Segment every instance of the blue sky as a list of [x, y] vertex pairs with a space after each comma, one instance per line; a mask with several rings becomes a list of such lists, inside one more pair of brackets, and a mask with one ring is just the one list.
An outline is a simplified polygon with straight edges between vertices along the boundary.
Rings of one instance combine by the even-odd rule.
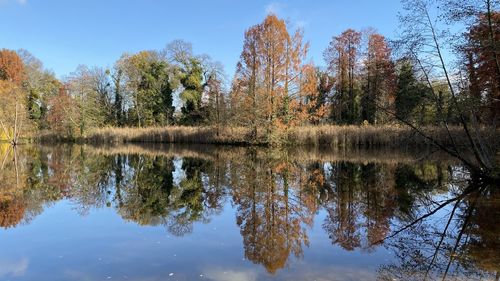
[[397, 28], [397, 14], [401, 7], [399, 0], [353, 0], [349, 1], [331, 0], [314, 1], [296, 0], [289, 1], [195, 0], [170, 1], [152, 0], [0, 0], [0, 48], [17, 49], [21, 48], [26, 49], [44, 62], [45, 67], [54, 71], [58, 77], [62, 77], [74, 70], [79, 64], [109, 66], [124, 52], [136, 52], [142, 50], [161, 49], [170, 41], [180, 39], [191, 42], [197, 54], [205, 53], [224, 64], [228, 77], [232, 76], [241, 51], [244, 31], [249, 27], [262, 21], [267, 13], [272, 12], [288, 20], [292, 26], [304, 28], [306, 40], [311, 43], [310, 56], [315, 64], [323, 65], [322, 52], [327, 47], [331, 37], [348, 28], [362, 29], [370, 26], [389, 37], [393, 37]]

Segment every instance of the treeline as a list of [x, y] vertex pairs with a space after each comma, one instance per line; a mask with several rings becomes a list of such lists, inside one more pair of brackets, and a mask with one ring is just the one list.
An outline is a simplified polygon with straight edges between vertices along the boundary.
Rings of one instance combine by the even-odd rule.
[[[303, 30], [293, 30], [287, 22], [274, 15], [267, 16], [262, 23], [252, 26], [246, 31], [241, 54], [234, 77], [229, 84], [221, 64], [206, 55], [193, 54], [191, 45], [183, 41], [174, 41], [161, 50], [142, 51], [134, 54], [125, 53], [110, 68], [81, 66], [62, 80], [58, 80], [40, 61], [26, 51], [0, 50], [0, 95], [3, 101], [0, 107], [3, 139], [16, 140], [21, 134], [37, 130], [49, 130], [60, 137], [71, 138], [85, 136], [91, 129], [103, 127], [137, 127], [178, 125], [197, 126], [213, 126], [218, 134], [222, 127], [247, 127], [251, 132], [247, 137], [250, 141], [263, 134], [267, 142], [280, 142], [291, 127], [322, 124], [392, 124], [398, 121], [416, 125], [451, 125], [466, 122], [481, 124], [497, 124], [500, 110], [500, 67], [499, 60], [500, 14], [489, 0], [468, 5], [452, 0], [443, 1], [442, 12], [448, 23], [453, 21], [465, 25], [466, 32], [458, 36], [452, 49], [456, 62], [456, 71], [435, 71], [436, 58], [443, 59], [440, 48], [426, 49], [428, 34], [414, 20], [429, 18], [429, 7], [424, 0], [412, 5], [403, 1], [407, 14], [402, 19], [402, 34], [398, 40], [390, 40], [371, 29], [360, 31], [349, 29], [334, 37], [324, 52], [325, 69], [315, 66], [308, 58], [309, 43], [304, 42]], [[437, 51], [439, 56], [429, 60], [429, 51]], [[444, 39], [432, 29], [431, 37]]]

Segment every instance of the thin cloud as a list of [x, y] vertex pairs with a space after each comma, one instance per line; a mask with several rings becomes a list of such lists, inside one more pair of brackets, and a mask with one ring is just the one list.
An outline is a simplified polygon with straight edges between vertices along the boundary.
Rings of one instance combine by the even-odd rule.
[[278, 16], [283, 17], [292, 24], [292, 27], [297, 28], [304, 29], [308, 25], [307, 21], [300, 19], [301, 15], [300, 11], [284, 3], [278, 2], [272, 2], [265, 6], [265, 15], [273, 14]]
[[266, 15], [273, 14], [277, 15], [282, 14], [283, 10], [285, 7], [285, 5], [281, 3], [277, 2], [272, 2], [265, 7], [265, 11]]

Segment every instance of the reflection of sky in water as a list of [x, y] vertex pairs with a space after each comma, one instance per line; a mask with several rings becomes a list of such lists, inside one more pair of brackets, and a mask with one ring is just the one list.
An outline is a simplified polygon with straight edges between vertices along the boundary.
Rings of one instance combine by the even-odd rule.
[[186, 175], [183, 169], [182, 168], [183, 159], [181, 158], [176, 157], [173, 162], [174, 162], [173, 181], [175, 185], [179, 185], [182, 180], [186, 178]]
[[0, 278], [19, 277], [23, 276], [26, 272], [28, 268], [29, 264], [29, 260], [25, 258], [21, 258], [23, 259], [11, 261], [13, 260], [4, 260], [0, 259]]
[[195, 223], [193, 233], [182, 237], [176, 237], [168, 233], [164, 226], [139, 226], [135, 223], [123, 221], [112, 208], [90, 210], [87, 216], [80, 216], [70, 201], [61, 201], [48, 209], [29, 224], [2, 231], [0, 260], [23, 253], [31, 259], [29, 271], [27, 259], [0, 267], [0, 276], [10, 276], [17, 280], [105, 280], [109, 277], [113, 280], [188, 280], [247, 281], [271, 279], [282, 280], [331, 280], [327, 276], [334, 276], [341, 280], [369, 280], [373, 275], [377, 267], [387, 256], [382, 248], [370, 254], [363, 254], [358, 251], [346, 252], [333, 245], [321, 226], [325, 217], [324, 212], [320, 212], [315, 219], [315, 224], [309, 232], [310, 246], [304, 248], [304, 257], [300, 260], [291, 255], [286, 269], [281, 270], [275, 275], [269, 275], [261, 265], [257, 265], [245, 259], [239, 229], [235, 221], [234, 210], [230, 203], [226, 203], [222, 213], [212, 218], [210, 224]]

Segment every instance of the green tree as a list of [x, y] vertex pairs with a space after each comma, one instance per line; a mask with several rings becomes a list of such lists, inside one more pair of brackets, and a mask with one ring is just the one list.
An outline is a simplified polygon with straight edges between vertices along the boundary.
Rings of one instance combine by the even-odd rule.
[[185, 62], [183, 64], [181, 72], [180, 81], [183, 87], [183, 91], [180, 93], [180, 97], [183, 102], [183, 105], [181, 111], [183, 115], [182, 118], [183, 123], [188, 124], [199, 124], [202, 120], [201, 105], [203, 89], [204, 89], [203, 68], [201, 62], [198, 58], [192, 57]]
[[409, 60], [402, 60], [401, 63], [397, 81], [397, 88], [396, 93], [395, 104], [396, 116], [401, 119], [406, 120], [410, 119], [415, 108], [419, 105], [422, 100], [422, 86], [417, 79], [415, 73], [414, 68], [412, 64]]

